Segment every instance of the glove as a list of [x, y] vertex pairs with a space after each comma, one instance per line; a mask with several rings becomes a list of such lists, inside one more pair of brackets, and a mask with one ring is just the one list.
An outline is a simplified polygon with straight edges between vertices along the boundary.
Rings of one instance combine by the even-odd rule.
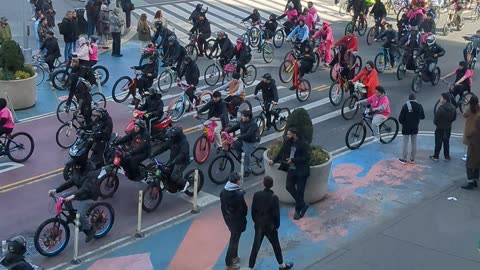
[[144, 114], [144, 118], [146, 119], [150, 118], [150, 114], [149, 113], [145, 113], [147, 114]]

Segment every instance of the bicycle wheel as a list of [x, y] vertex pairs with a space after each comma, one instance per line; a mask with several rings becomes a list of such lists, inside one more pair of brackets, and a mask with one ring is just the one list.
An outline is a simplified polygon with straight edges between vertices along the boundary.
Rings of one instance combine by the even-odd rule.
[[67, 245], [69, 241], [70, 237], [70, 230], [68, 226], [67, 222], [59, 218], [56, 217], [45, 220], [37, 229], [34, 236], [34, 241], [35, 249], [42, 255], [47, 257], [51, 257], [56, 255], [63, 251]]
[[359, 22], [357, 33], [358, 31], [359, 36], [364, 36], [367, 31], [368, 28], [368, 24], [366, 19], [364, 19]]
[[158, 87], [161, 92], [163, 93], [167, 93], [170, 88], [172, 87], [173, 81], [173, 77], [171, 73], [166, 70], [164, 70], [159, 76], [157, 82]]
[[270, 63], [273, 61], [274, 57], [274, 48], [273, 44], [269, 43], [266, 43], [263, 48], [262, 52], [262, 56], [264, 60], [266, 63]]
[[88, 208], [86, 215], [90, 223], [96, 230], [94, 236], [95, 239], [99, 239], [105, 236], [112, 229], [115, 218], [113, 207], [109, 203], [105, 202], [98, 202]]
[[359, 108], [355, 105], [358, 101], [358, 97], [355, 95], [351, 95], [345, 100], [342, 106], [341, 112], [342, 116], [345, 120], [349, 120], [353, 118], [357, 113]]
[[59, 127], [56, 133], [56, 141], [58, 146], [62, 148], [67, 149], [71, 147], [75, 142], [77, 138], [77, 131], [78, 129], [76, 125], [69, 122], [68, 122]]
[[[194, 194], [194, 183], [195, 171], [193, 168], [185, 173], [184, 178], [186, 181], [190, 183], [190, 184], [186, 191], [185, 192], [186, 195], [192, 197]], [[204, 175], [202, 170], [198, 170], [198, 179], [197, 194], [200, 192], [204, 184]]]
[[264, 132], [265, 132], [266, 126], [265, 119], [261, 116], [263, 115], [257, 115], [254, 120], [257, 125], [259, 134], [259, 136], [263, 136]]
[[446, 22], [443, 27], [442, 29], [444, 36], [447, 36], [449, 33], [449, 29], [448, 22]]
[[69, 74], [67, 70], [62, 70], [57, 70], [50, 74], [50, 77], [52, 85], [56, 90], [66, 90]]
[[250, 160], [250, 164], [251, 170], [253, 175], [258, 176], [264, 174], [265, 170], [264, 157], [263, 155], [267, 148], [263, 147], [258, 147], [251, 153]]
[[67, 123], [67, 122], [72, 120], [74, 115], [75, 111], [77, 111], [78, 106], [76, 102], [72, 100], [72, 101], [69, 107], [67, 107], [67, 100], [65, 100], [61, 102], [60, 103], [57, 107], [56, 115], [59, 122], [63, 123]]
[[[198, 49], [195, 45], [191, 44], [185, 46], [186, 54], [188, 56], [195, 62], [198, 58]], [[208, 56], [208, 53], [207, 54]]]
[[459, 105], [459, 109], [462, 113], [468, 108], [471, 97], [473, 96], [471, 92], [467, 92], [469, 93], [464, 94], [463, 98], [460, 100], [459, 100], [457, 104], [460, 103]]
[[294, 68], [294, 64], [293, 62], [289, 60], [284, 60], [280, 66], [279, 71], [279, 76], [280, 80], [284, 83], [289, 83], [293, 78]]
[[[384, 144], [387, 144], [392, 142], [396, 137], [398, 133], [399, 128], [399, 124], [397, 120], [397, 119], [390, 117], [384, 121], [379, 127], [380, 134], [380, 142]], [[372, 127], [375, 128], [377, 127]]]
[[275, 31], [275, 35], [273, 39], [273, 43], [276, 49], [277, 48], [281, 48], [283, 45], [285, 37], [285, 34], [283, 30], [282, 29], [278, 29]]
[[406, 74], [406, 64], [402, 63], [400, 63], [397, 68], [397, 78], [398, 80], [402, 80], [405, 76]]
[[344, 1], [341, 5], [340, 3], [339, 10], [339, 14], [340, 16], [344, 16], [348, 13], [346, 12], [348, 5], [348, 1]]
[[249, 65], [247, 66], [246, 67], [246, 74], [243, 75], [242, 80], [246, 86], [248, 86], [254, 83], [255, 80], [257, 75], [257, 70], [255, 66], [253, 65]]
[[346, 134], [345, 141], [346, 145], [349, 149], [354, 150], [358, 148], [362, 145], [365, 140], [366, 136], [366, 128], [362, 121], [353, 125], [348, 129]]
[[214, 64], [210, 64], [205, 70], [204, 76], [206, 84], [210, 86], [213, 86], [217, 84], [221, 76], [221, 72], [218, 66]]
[[384, 73], [382, 72], [386, 69], [387, 63], [386, 64], [385, 54], [382, 52], [376, 55], [374, 60], [375, 68], [376, 69], [378, 73]]
[[250, 30], [248, 38], [249, 38], [249, 42], [251, 47], [258, 47], [260, 42], [260, 34], [261, 36], [260, 30], [259, 28], [255, 26]]
[[106, 108], [106, 100], [105, 96], [101, 93], [97, 93], [99, 92], [91, 94], [92, 100], [92, 109]]
[[417, 93], [421, 90], [423, 82], [421, 74], [416, 73], [413, 78], [412, 81], [411, 87], [413, 92]]
[[338, 63], [336, 64], [335, 65], [330, 67], [330, 71], [329, 74], [330, 78], [333, 82], [337, 81], [338, 69], [339, 71], [340, 65]]
[[120, 103], [121, 103], [127, 100], [131, 94], [130, 88], [132, 87], [136, 87], [137, 86], [132, 86], [133, 80], [128, 76], [122, 76], [115, 82], [112, 88], [112, 98], [115, 102]]
[[114, 193], [118, 190], [119, 184], [119, 179], [116, 173], [110, 173], [103, 175], [99, 180], [98, 184], [99, 196], [102, 198], [108, 198], [113, 197]]
[[18, 132], [13, 135], [7, 142], [6, 147], [6, 152], [9, 159], [14, 162], [20, 163], [24, 162], [30, 158], [33, 153], [34, 149], [34, 143], [33, 139], [29, 133], [23, 132]]
[[221, 52], [219, 48], [214, 48], [215, 39], [209, 39], [206, 44], [207, 48], [205, 52], [205, 56], [209, 59], [211, 59], [215, 58], [219, 56]]
[[183, 100], [179, 98], [174, 98], [170, 103], [168, 107], [168, 110], [170, 113], [171, 118], [172, 122], [176, 122], [180, 120], [184, 114], [186, 109], [185, 106], [185, 104]]
[[40, 85], [45, 79], [45, 71], [41, 65], [35, 64], [36, 65], [32, 65], [33, 70], [34, 70], [37, 75], [36, 80], [36, 86]]
[[315, 73], [317, 71], [321, 61], [320, 56], [318, 52], [314, 53], [314, 59], [315, 61], [313, 65], [312, 69], [310, 73]]
[[210, 153], [211, 147], [210, 143], [207, 137], [203, 134], [195, 141], [194, 145], [194, 149], [193, 153], [194, 159], [198, 164], [202, 164], [207, 161], [208, 158]]
[[335, 82], [330, 86], [329, 93], [329, 99], [331, 104], [335, 106], [341, 105], [340, 104], [343, 98], [344, 92], [341, 85], [337, 82]]
[[272, 114], [274, 115], [274, 127], [276, 131], [280, 132], [285, 130], [287, 122], [287, 120], [290, 115], [290, 110], [287, 108], [280, 108], [282, 109], [277, 109], [273, 110]]
[[208, 170], [209, 177], [212, 182], [218, 185], [221, 184], [225, 184], [228, 180], [230, 175], [234, 170], [234, 163], [231, 157], [227, 155], [223, 155], [216, 157], [210, 164]]
[[296, 96], [299, 101], [302, 102], [306, 101], [309, 97], [311, 93], [311, 86], [308, 80], [304, 79], [299, 79], [299, 84], [297, 88], [296, 89]]
[[470, 20], [473, 22], [477, 21], [479, 17], [479, 8], [477, 7], [475, 7], [472, 11], [470, 15], [471, 15]]
[[344, 32], [346, 33], [344, 33], [346, 36], [347, 32], [353, 32], [353, 26], [352, 22], [349, 22], [345, 27], [345, 31]]
[[372, 45], [370, 44], [374, 43], [375, 35], [375, 26], [374, 26], [370, 28], [367, 34], [367, 36], [366, 41], [368, 45]]
[[147, 186], [143, 192], [142, 209], [147, 212], [152, 212], [157, 209], [161, 202], [163, 197], [163, 192], [158, 181], [153, 184], [151, 184]]
[[396, 18], [397, 22], [401, 22], [400, 21], [403, 15], [406, 11], [407, 10], [406, 7], [402, 7], [398, 12], [397, 14], [396, 12], [397, 16]]
[[433, 74], [434, 78], [431, 82], [431, 83], [433, 86], [437, 85], [440, 79], [441, 75], [441, 71], [439, 67], [438, 66], [433, 70]]
[[[200, 99], [198, 106], [197, 104], [197, 109], [199, 110], [205, 106], [211, 99], [212, 101], [213, 95], [212, 97], [212, 92], [211, 92], [207, 90], [205, 91], [203, 91], [198, 98]], [[203, 115], [208, 113], [208, 110], [205, 111], [199, 114]]]
[[358, 55], [357, 54], [355, 59], [354, 66], [354, 74], [357, 75], [360, 71], [362, 67], [362, 58]]
[[94, 73], [98, 76], [98, 80], [99, 80], [101, 85], [103, 86], [104, 85], [108, 82], [109, 78], [109, 72], [107, 68], [103, 66], [99, 65], [95, 66], [93, 68]]

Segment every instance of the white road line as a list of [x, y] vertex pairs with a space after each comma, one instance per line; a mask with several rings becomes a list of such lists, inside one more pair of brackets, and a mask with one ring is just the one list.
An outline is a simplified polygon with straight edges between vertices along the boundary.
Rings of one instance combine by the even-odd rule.
[[24, 165], [19, 163], [11, 162], [5, 162], [0, 164], [0, 174], [5, 172], [9, 171], [23, 167], [24, 167]]

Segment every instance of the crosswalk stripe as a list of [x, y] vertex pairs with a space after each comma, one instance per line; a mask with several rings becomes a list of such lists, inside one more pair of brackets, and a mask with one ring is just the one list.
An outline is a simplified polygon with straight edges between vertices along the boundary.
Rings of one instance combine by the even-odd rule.
[[[258, 9], [262, 19], [263, 20], [267, 19], [272, 10], [271, 8], [265, 9], [265, 7], [257, 4], [252, 5], [246, 2], [242, 1], [242, 5], [243, 3], [245, 5], [241, 8], [238, 7], [238, 2], [229, 0], [218, 0], [216, 1], [222, 2], [227, 5], [234, 7], [236, 9], [240, 9], [245, 11], [248, 15], [244, 16], [242, 19], [246, 17], [252, 13], [254, 7]], [[263, 2], [268, 2], [268, 0], [267, 0]], [[264, 11], [268, 11], [269, 12], [264, 12]], [[249, 9], [247, 8], [250, 7]]]

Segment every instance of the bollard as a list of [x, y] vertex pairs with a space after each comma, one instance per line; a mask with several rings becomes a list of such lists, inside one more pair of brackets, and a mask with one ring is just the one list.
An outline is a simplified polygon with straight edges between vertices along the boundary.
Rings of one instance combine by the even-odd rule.
[[197, 214], [201, 211], [198, 210], [198, 204], [197, 206], [198, 200], [198, 196], [197, 192], [198, 188], [198, 178], [199, 176], [198, 169], [196, 169], [194, 175], [194, 186], [193, 203], [193, 207], [191, 211], [192, 214]]
[[14, 122], [18, 122], [17, 118], [16, 113], [13, 107], [13, 104], [10, 99], [6, 91], [4, 93], [5, 98], [7, 102], [7, 106], [10, 110], [12, 113], [12, 115]]
[[76, 265], [80, 264], [81, 260], [78, 257], [78, 243], [79, 238], [80, 214], [78, 213], [77, 212], [75, 222], [74, 241], [74, 251], [73, 258], [71, 262], [71, 263]]
[[241, 157], [241, 164], [240, 173], [241, 181], [241, 185], [243, 185], [244, 177], [244, 164], [245, 154], [246, 153], [242, 152]]
[[98, 92], [102, 94], [103, 94], [103, 91], [100, 79], [100, 75], [96, 73], [95, 75], [96, 79], [97, 86], [98, 88]]
[[2, 255], [5, 255], [6, 254], [8, 249], [7, 246], [7, 242], [6, 240], [2, 240]]
[[139, 190], [138, 209], [137, 230], [136, 228], [136, 230], [135, 237], [139, 238], [143, 238], [144, 237], [144, 233], [142, 233], [141, 225], [142, 219], [142, 213], [143, 195], [143, 190]]

